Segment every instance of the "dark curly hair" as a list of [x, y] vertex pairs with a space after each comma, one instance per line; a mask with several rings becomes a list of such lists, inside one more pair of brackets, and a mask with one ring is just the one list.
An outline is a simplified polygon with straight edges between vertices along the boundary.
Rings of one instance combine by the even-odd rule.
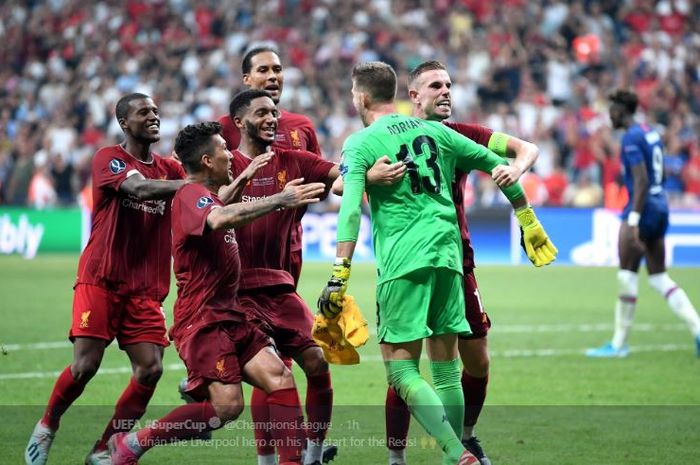
[[213, 122], [205, 122], [189, 125], [180, 130], [176, 138], [175, 143], [174, 150], [187, 172], [191, 174], [201, 171], [201, 158], [205, 153], [210, 152], [213, 148], [212, 136], [222, 133], [222, 127], [220, 123], [212, 121]]
[[272, 98], [268, 92], [260, 89], [248, 89], [235, 95], [231, 101], [229, 107], [229, 115], [232, 121], [235, 116], [241, 116], [245, 108], [249, 107], [252, 101], [253, 100], [260, 97], [267, 97]]
[[609, 95], [609, 99], [611, 102], [619, 104], [623, 106], [628, 114], [634, 114], [636, 111], [638, 103], [638, 99], [637, 95], [633, 92], [628, 90], [618, 89]]

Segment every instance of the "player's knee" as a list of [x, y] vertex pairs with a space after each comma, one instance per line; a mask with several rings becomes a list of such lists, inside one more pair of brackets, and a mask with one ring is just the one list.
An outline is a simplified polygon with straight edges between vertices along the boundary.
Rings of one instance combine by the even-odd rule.
[[244, 408], [243, 399], [232, 398], [226, 402], [219, 404], [214, 404], [213, 406], [218, 418], [220, 419], [222, 423], [226, 423], [234, 420], [238, 418], [242, 412]]
[[619, 294], [623, 296], [636, 297], [638, 294], [638, 273], [628, 270], [619, 270], [617, 274], [618, 286]]
[[304, 363], [304, 371], [307, 376], [315, 376], [323, 374], [329, 371], [329, 367], [328, 363], [323, 356], [321, 349], [319, 349], [312, 352], [311, 356], [305, 358]]
[[260, 387], [268, 394], [277, 390], [291, 388], [295, 387], [292, 371], [283, 363], [280, 363], [269, 370], [263, 384]]
[[98, 371], [100, 364], [100, 360], [94, 357], [81, 357], [73, 362], [71, 368], [71, 372], [75, 381], [80, 384], [87, 384], [90, 380]]
[[464, 369], [471, 377], [478, 378], [483, 378], [488, 376], [490, 367], [490, 358], [488, 353], [480, 357], [472, 358], [468, 364], [464, 364]]
[[148, 364], [135, 366], [134, 371], [134, 377], [139, 384], [150, 386], [155, 386], [162, 375], [163, 369], [161, 360], [154, 360]]
[[666, 297], [670, 292], [678, 287], [677, 285], [670, 277], [667, 272], [664, 272], [648, 276], [650, 286], [663, 296]]
[[279, 373], [278, 378], [276, 385], [279, 386], [279, 389], [287, 389], [294, 388], [295, 384], [292, 371], [285, 366], [284, 365], [284, 369]]

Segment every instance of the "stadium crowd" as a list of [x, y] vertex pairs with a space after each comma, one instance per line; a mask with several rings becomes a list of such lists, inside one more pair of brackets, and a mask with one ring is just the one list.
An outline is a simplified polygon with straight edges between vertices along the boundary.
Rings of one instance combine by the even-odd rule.
[[[169, 155], [179, 128], [196, 121], [214, 120], [228, 112], [229, 99], [242, 88], [240, 65], [242, 55], [252, 43], [270, 42], [279, 47], [286, 70], [281, 107], [308, 115], [315, 123], [324, 156], [337, 162], [344, 138], [361, 127], [350, 98], [350, 70], [357, 61], [383, 60], [399, 71], [399, 107], [411, 111], [404, 88], [408, 71], [423, 60], [437, 59], [447, 64], [452, 78], [453, 120], [476, 122], [538, 144], [541, 153], [535, 169], [520, 179], [533, 205], [622, 207], [626, 197], [620, 186], [619, 136], [612, 131], [607, 115], [607, 93], [617, 86], [635, 90], [640, 98], [641, 115], [662, 132], [668, 155], [664, 161], [665, 185], [673, 207], [700, 207], [700, 35], [700, 2], [689, 0], [564, 1], [394, 0], [269, 0], [260, 1], [112, 0], [85, 3], [78, 0], [5, 1], [0, 7], [0, 204], [36, 206], [73, 205], [89, 182], [90, 158], [98, 147], [117, 143], [122, 133], [112, 112], [119, 96], [136, 91], [153, 95], [161, 110], [161, 140], [154, 150]], [[466, 200], [472, 208], [492, 206], [506, 201], [491, 181], [473, 173], [470, 177], [473, 195]]]

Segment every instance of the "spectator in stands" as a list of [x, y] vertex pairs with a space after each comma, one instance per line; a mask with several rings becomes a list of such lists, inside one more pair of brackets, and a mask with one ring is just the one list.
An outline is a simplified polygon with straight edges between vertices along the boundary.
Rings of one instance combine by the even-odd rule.
[[[1, 202], [25, 205], [36, 145], [48, 134], [52, 152], [60, 152], [66, 167], [75, 173], [70, 195], [60, 193], [62, 202], [72, 202], [89, 180], [84, 173], [94, 146], [114, 144], [120, 132], [111, 112], [120, 94], [127, 91], [152, 94], [169, 119], [163, 119], [158, 153], [170, 153], [176, 131], [189, 123], [225, 112], [226, 102], [241, 89], [240, 54], [253, 42], [276, 42], [286, 67], [287, 83], [281, 106], [311, 116], [318, 131], [323, 154], [336, 161], [344, 138], [356, 128], [357, 119], [346, 96], [349, 71], [356, 62], [378, 59], [391, 63], [403, 77], [414, 62], [432, 58], [445, 62], [455, 79], [453, 89], [454, 118], [463, 121], [501, 121], [505, 131], [533, 141], [540, 147], [550, 147], [562, 165], [569, 184], [577, 172], [585, 170], [594, 183], [606, 182], [606, 163], [611, 155], [600, 156], [599, 126], [607, 126], [607, 102], [599, 97], [618, 86], [636, 89], [648, 123], [659, 126], [661, 134], [677, 115], [686, 129], [696, 127], [700, 118], [700, 77], [697, 48], [700, 35], [698, 2], [667, 0], [594, 1], [582, 2], [510, 0], [506, 10], [478, 0], [421, 1], [319, 0], [262, 2], [254, 8], [245, 0], [212, 2], [132, 0], [128, 2], [57, 0], [38, 2], [7, 0], [0, 2], [0, 63], [0, 143], [11, 147], [0, 149]], [[499, 204], [487, 183], [475, 183], [475, 206]], [[555, 165], [553, 157], [538, 173], [547, 182]], [[686, 189], [682, 198], [697, 200], [698, 194]], [[697, 141], [697, 133], [690, 132], [683, 146]], [[65, 183], [55, 179], [58, 191], [65, 191]], [[548, 195], [548, 204], [556, 204], [557, 196]]]

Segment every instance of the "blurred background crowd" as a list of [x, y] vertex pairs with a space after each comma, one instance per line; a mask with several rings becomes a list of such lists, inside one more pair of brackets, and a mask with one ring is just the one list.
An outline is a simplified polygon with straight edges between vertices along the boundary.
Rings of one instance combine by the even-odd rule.
[[[619, 135], [609, 125], [606, 95], [617, 86], [636, 90], [640, 99], [640, 119], [657, 127], [666, 143], [665, 182], [673, 207], [700, 207], [700, 1], [685, 0], [567, 1], [399, 0], [223, 0], [113, 0], [97, 1], [63, 0], [29, 1], [4, 0], [0, 5], [0, 204], [44, 206], [75, 204], [89, 182], [91, 156], [98, 147], [119, 143], [122, 134], [114, 117], [114, 106], [119, 97], [134, 90], [152, 95], [161, 109], [161, 140], [154, 150], [169, 155], [177, 130], [189, 123], [226, 115], [230, 98], [242, 88], [239, 64], [248, 46], [270, 41], [278, 47], [286, 71], [281, 107], [307, 115], [315, 122], [324, 156], [337, 162], [344, 139], [362, 125], [352, 109], [349, 72], [356, 62], [380, 60], [393, 64], [399, 74], [400, 109], [409, 112], [405, 76], [417, 63], [434, 58], [447, 64], [452, 78], [453, 121], [476, 122], [538, 144], [541, 155], [534, 169], [521, 179], [534, 205], [617, 208], [624, 203], [626, 193], [620, 188]], [[488, 177], [471, 174], [469, 208], [487, 208], [505, 202]]]

